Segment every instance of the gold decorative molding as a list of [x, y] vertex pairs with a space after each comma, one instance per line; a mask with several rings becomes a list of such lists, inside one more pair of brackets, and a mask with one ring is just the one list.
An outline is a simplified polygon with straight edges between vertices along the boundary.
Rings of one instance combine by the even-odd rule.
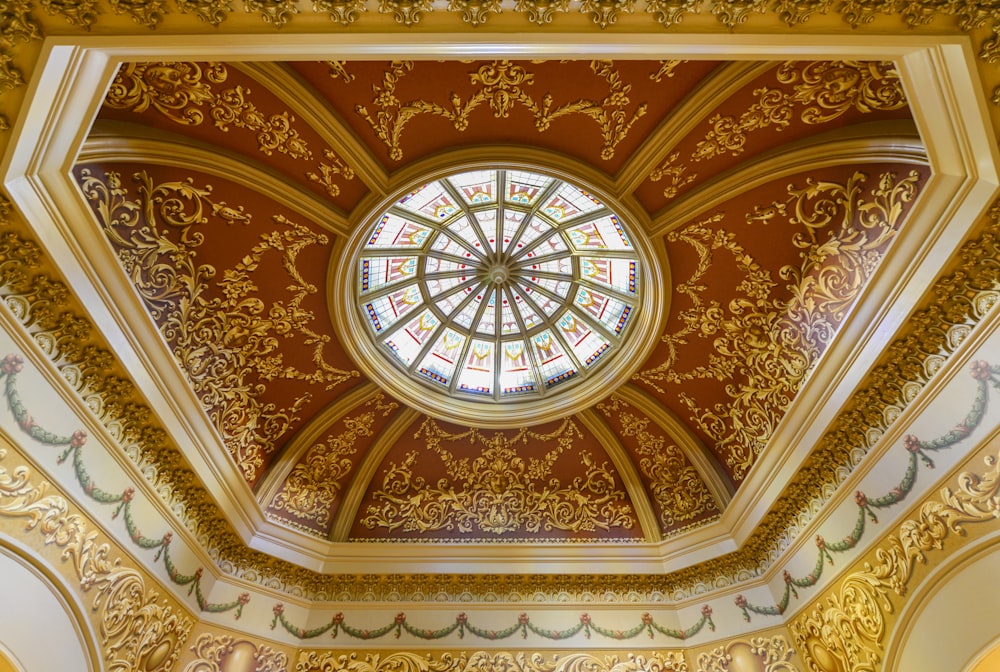
[[470, 24], [475, 27], [485, 24], [490, 14], [498, 14], [502, 13], [502, 4], [501, 0], [449, 0], [448, 10], [452, 12], [460, 13], [463, 21]]
[[470, 670], [502, 670], [512, 672], [688, 672], [688, 665], [680, 652], [659, 652], [639, 654], [541, 653], [491, 651], [430, 653], [424, 652], [348, 653], [301, 651], [294, 672], [466, 672]]
[[[951, 485], [942, 488], [937, 499], [931, 499], [922, 504], [914, 516], [902, 522], [888, 538], [866, 553], [853, 568], [806, 611], [791, 622], [790, 629], [802, 654], [811, 670], [837, 670], [841, 672], [865, 672], [882, 668], [886, 638], [895, 620], [901, 603], [920, 566], [926, 565], [933, 555], [950, 552], [955, 548], [945, 542], [954, 535], [966, 535], [969, 524], [988, 525], [995, 530], [1000, 520], [1000, 461], [996, 456], [997, 442], [993, 440], [984, 459], [986, 469], [981, 472], [967, 471], [960, 474]], [[988, 371], [989, 365], [979, 362], [973, 364], [973, 376], [977, 376], [977, 367]]]
[[543, 26], [552, 22], [554, 16], [557, 12], [564, 13], [569, 11], [569, 0], [515, 0], [515, 11], [524, 14], [533, 23], [539, 26]]
[[167, 10], [164, 0], [109, 0], [113, 11], [117, 14], [128, 14], [135, 23], [152, 29], [161, 23]]
[[[413, 472], [420, 457], [416, 451], [408, 452], [401, 464], [391, 463], [383, 473], [381, 486], [376, 488], [362, 523], [367, 527], [420, 533], [446, 531], [491, 533], [497, 535], [556, 530], [583, 532], [633, 527], [632, 510], [618, 480], [605, 463], [598, 464], [588, 452], [582, 451], [579, 458], [587, 473], [564, 486], [552, 473], [557, 461], [583, 435], [570, 419], [548, 434], [522, 429], [512, 436], [499, 432], [487, 437], [474, 428], [458, 434], [447, 433], [428, 417], [413, 437], [425, 441], [425, 454], [437, 454], [448, 476], [431, 485]], [[442, 442], [460, 442], [481, 446], [478, 458], [460, 457], [443, 447]], [[523, 459], [514, 447], [530, 442], [537, 451], [541, 444], [555, 442], [557, 446], [538, 458]]]
[[534, 75], [523, 66], [505, 59], [482, 65], [469, 74], [470, 82], [480, 87], [465, 103], [456, 94], [451, 97], [451, 108], [426, 100], [401, 101], [396, 95], [396, 87], [415, 67], [412, 61], [396, 61], [384, 75], [382, 83], [374, 86], [373, 115], [366, 106], [358, 105], [356, 111], [370, 126], [389, 151], [389, 158], [398, 161], [403, 158], [402, 135], [407, 123], [415, 117], [426, 114], [441, 117], [451, 122], [455, 130], [460, 132], [468, 128], [470, 114], [480, 106], [487, 105], [496, 119], [507, 118], [515, 106], [522, 106], [533, 115], [537, 132], [544, 132], [560, 117], [581, 113], [597, 122], [603, 142], [601, 157], [606, 160], [613, 158], [617, 146], [627, 135], [635, 120], [644, 115], [647, 107], [645, 103], [633, 107], [629, 96], [632, 86], [624, 82], [611, 61], [591, 60], [590, 69], [606, 82], [608, 94], [602, 99], [573, 101], [554, 107], [552, 96], [546, 92], [538, 101], [528, 89], [534, 82]]
[[251, 641], [227, 635], [214, 635], [210, 633], [202, 633], [189, 648], [197, 658], [189, 663], [183, 668], [183, 672], [226, 672], [231, 669], [259, 672], [287, 672], [289, 664], [287, 653], [278, 651], [267, 645], [258, 645]]
[[780, 634], [769, 637], [754, 637], [747, 639], [737, 639], [709, 651], [699, 654], [697, 661], [698, 672], [740, 672], [754, 670], [762, 672], [799, 672], [798, 668], [792, 661], [794, 651], [785, 637]]
[[251, 13], [259, 13], [264, 22], [279, 28], [283, 27], [290, 21], [292, 16], [300, 13], [295, 0], [244, 0], [244, 7], [246, 12]]
[[190, 617], [146, 585], [146, 580], [141, 572], [131, 568], [111, 543], [104, 541], [100, 533], [91, 529], [86, 518], [61, 495], [49, 493], [51, 486], [44, 481], [37, 481], [32, 469], [24, 464], [13, 465], [5, 459], [14, 447], [0, 439], [0, 520], [19, 521], [18, 534], [39, 533], [43, 543], [60, 549], [60, 559], [70, 563], [79, 585], [80, 594], [93, 594], [91, 617], [97, 632], [106, 669], [112, 672], [124, 672], [137, 669], [164, 670], [171, 668], [193, 624]]
[[419, 23], [424, 13], [433, 11], [433, 5], [431, 0], [379, 0], [379, 12], [385, 14], [392, 14], [396, 22], [407, 27], [409, 27]]
[[685, 14], [696, 13], [700, 10], [702, 0], [647, 0], [646, 7], [646, 12], [654, 15], [657, 21], [666, 28], [670, 28], [682, 22]]
[[580, 10], [590, 16], [594, 23], [603, 29], [618, 22], [619, 14], [631, 14], [634, 6], [634, 0], [581, 0], [581, 5]]
[[329, 14], [330, 20], [346, 27], [358, 19], [360, 15], [368, 10], [365, 0], [314, 0], [313, 7], [313, 12], [325, 12]]

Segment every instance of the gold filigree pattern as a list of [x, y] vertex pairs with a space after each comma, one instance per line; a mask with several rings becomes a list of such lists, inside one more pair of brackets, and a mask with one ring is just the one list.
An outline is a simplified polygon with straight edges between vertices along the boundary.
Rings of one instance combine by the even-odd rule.
[[638, 463], [642, 472], [650, 481], [649, 487], [660, 510], [661, 531], [666, 532], [671, 528], [709, 512], [719, 513], [718, 506], [694, 467], [688, 463], [679, 447], [666, 441], [665, 437], [656, 435], [648, 429], [650, 419], [646, 417], [641, 418], [628, 410], [632, 407], [621, 397], [613, 396], [610, 401], [598, 404], [597, 408], [608, 417], [617, 417], [621, 425], [621, 435], [628, 437], [635, 437], [638, 442], [636, 452], [640, 458]]
[[785, 637], [780, 634], [770, 637], [753, 637], [748, 640], [735, 640], [698, 656], [698, 672], [726, 672], [742, 670], [757, 669], [763, 672], [799, 672], [798, 668], [791, 662], [794, 651]]
[[111, 7], [116, 14], [127, 14], [138, 24], [153, 29], [162, 21], [167, 10], [166, 5], [162, 0], [110, 0]]
[[51, 15], [62, 17], [71, 25], [88, 31], [96, 20], [98, 15], [97, 0], [39, 0], [39, 4]]
[[112, 108], [130, 110], [139, 114], [152, 108], [176, 123], [187, 125], [199, 125], [204, 119], [204, 113], [198, 108], [215, 100], [210, 84], [224, 82], [229, 75], [223, 64], [210, 64], [204, 68], [196, 63], [159, 63], [123, 63], [107, 93], [104, 104]]
[[227, 16], [232, 10], [231, 4], [226, 0], [175, 0], [179, 10], [183, 13], [193, 14], [203, 21], [213, 26], [218, 26]]
[[768, 4], [767, 0], [716, 0], [712, 7], [711, 13], [716, 16], [721, 23], [731, 30], [745, 22], [751, 13], [764, 14]]
[[669, 184], [663, 191], [663, 196], [668, 199], [672, 199], [678, 194], [680, 189], [693, 181], [697, 178], [697, 173], [687, 173], [687, 166], [682, 164], [676, 165], [680, 155], [680, 152], [674, 152], [665, 160], [663, 164], [652, 172], [649, 176], [649, 181], [656, 182], [664, 178], [668, 178]]
[[964, 535], [968, 524], [996, 522], [1000, 517], [1000, 462], [992, 452], [985, 459], [987, 469], [981, 474], [966, 472], [959, 476], [955, 486], [943, 487], [938, 500], [925, 501], [916, 517], [903, 522], [887, 540], [871, 551], [855, 565], [856, 569], [843, 579], [810, 609], [791, 622], [790, 629], [803, 656], [811, 669], [837, 669], [846, 672], [861, 672], [881, 668], [890, 618], [894, 615], [913, 577], [915, 566], [925, 564], [930, 551], [940, 552], [946, 549], [945, 541], [952, 535]]
[[16, 88], [24, 84], [23, 74], [13, 64], [13, 58], [8, 54], [0, 51], [0, 91], [12, 89]]
[[[761, 225], [776, 218], [801, 228], [792, 241], [800, 250], [801, 265], [782, 267], [780, 274], [790, 292], [789, 298], [776, 298], [777, 280], [738, 243], [734, 235], [718, 227], [721, 215], [668, 234], [668, 241], [687, 243], [698, 256], [699, 264], [691, 277], [675, 287], [690, 300], [691, 307], [677, 314], [684, 326], [662, 337], [668, 347], [665, 362], [636, 374], [635, 379], [662, 392], [664, 384], [676, 385], [698, 379], [739, 380], [745, 376], [745, 382], [726, 387], [730, 402], [706, 409], [682, 389], [678, 394], [695, 424], [713, 440], [737, 479], [743, 478], [768, 440], [786, 408], [880, 260], [887, 243], [894, 237], [905, 206], [916, 197], [919, 175], [914, 172], [902, 179], [884, 173], [867, 196], [862, 191], [866, 176], [858, 172], [844, 184], [809, 181], [805, 187], [788, 186], [789, 198], [748, 214], [748, 221]], [[729, 253], [741, 278], [737, 296], [726, 305], [701, 298], [706, 288], [701, 280], [719, 252]], [[678, 370], [678, 351], [693, 338], [710, 339], [715, 351], [710, 363], [685, 372]]]
[[42, 39], [39, 24], [31, 16], [32, 0], [7, 0], [3, 10], [0, 14], [0, 46], [10, 47], [20, 42], [25, 42]]
[[274, 500], [273, 507], [278, 510], [283, 510], [300, 520], [310, 520], [323, 529], [328, 525], [334, 502], [341, 489], [341, 481], [350, 473], [354, 461], [348, 457], [356, 453], [355, 444], [358, 438], [371, 436], [374, 422], [378, 413], [385, 417], [399, 406], [396, 402], [384, 403], [384, 396], [379, 394], [364, 405], [372, 408], [354, 417], [344, 419], [344, 431], [337, 435], [329, 435], [326, 440], [311, 447], [301, 462], [296, 465], [285, 482], [282, 490]]
[[767, 128], [772, 126], [779, 130], [787, 127], [792, 120], [793, 106], [791, 96], [779, 89], [763, 87], [752, 92], [759, 98], [738, 119], [734, 116], [717, 114], [709, 119], [712, 128], [697, 145], [691, 156], [691, 160], [697, 162], [714, 158], [727, 152], [736, 157], [742, 153], [749, 133]]
[[515, 11], [526, 15], [529, 20], [537, 25], [542, 26], [551, 22], [556, 12], [566, 13], [569, 9], [569, 0], [516, 0], [515, 5]]
[[[186, 665], [183, 672], [224, 672], [229, 669], [226, 660], [237, 659], [244, 661], [253, 660], [253, 672], [285, 672], [288, 668], [289, 663], [287, 655], [266, 645], [258, 645], [248, 640], [238, 639], [228, 635], [214, 635], [210, 633], [202, 633], [190, 648], [197, 658]], [[245, 666], [241, 669], [251, 669]]]
[[[193, 624], [192, 619], [175, 609], [155, 591], [148, 588], [142, 574], [124, 563], [121, 557], [115, 557], [112, 545], [102, 541], [98, 532], [90, 530], [86, 519], [74, 510], [63, 496], [48, 493], [49, 484], [43, 481], [32, 483], [34, 476], [28, 466], [20, 465], [10, 469], [0, 466], [0, 518], [24, 520], [22, 532], [38, 532], [46, 545], [52, 544], [61, 549], [61, 559], [71, 562], [82, 593], [93, 593], [92, 611], [106, 669], [112, 672], [127, 672], [138, 669], [155, 652], [160, 653], [159, 669], [170, 669], [179, 654], [179, 644], [185, 640]], [[11, 446], [0, 444], [0, 463]]]
[[462, 20], [474, 26], [484, 25], [490, 14], [500, 14], [502, 11], [501, 0], [449, 0], [448, 10], [457, 13], [461, 13]]
[[676, 24], [682, 22], [685, 14], [692, 13], [696, 13], [700, 10], [701, 0], [647, 0], [646, 7], [646, 12], [653, 14], [657, 21], [665, 27], [669, 28]]
[[287, 112], [266, 117], [251, 103], [245, 97], [251, 92], [240, 85], [222, 92], [215, 98], [211, 113], [216, 127], [223, 131], [229, 131], [229, 124], [256, 132], [260, 151], [269, 156], [276, 150], [297, 159], [311, 159], [312, 155], [306, 143], [292, 127], [293, 117]]
[[447, 119], [458, 132], [468, 128], [470, 114], [481, 105], [488, 105], [497, 119], [507, 118], [515, 105], [523, 106], [534, 116], [536, 131], [545, 132], [556, 119], [573, 114], [583, 114], [598, 123], [604, 143], [600, 154], [604, 160], [612, 159], [617, 146], [627, 135], [636, 119], [644, 115], [647, 107], [644, 103], [629, 111], [631, 85], [625, 83], [610, 61], [591, 61], [591, 70], [608, 84], [608, 95], [602, 100], [579, 100], [555, 107], [551, 94], [544, 94], [539, 103], [526, 88], [533, 84], [534, 76], [523, 67], [506, 60], [483, 65], [470, 75], [470, 82], [481, 87], [464, 103], [457, 94], [452, 95], [450, 108], [425, 100], [417, 100], [404, 103], [395, 96], [396, 85], [415, 67], [411, 61], [396, 61], [385, 74], [381, 85], [374, 86], [376, 111], [374, 118], [365, 106], [357, 105], [356, 112], [369, 124], [389, 150], [389, 157], [397, 161], [403, 158], [401, 137], [406, 124], [417, 115], [429, 114]]
[[311, 172], [307, 173], [308, 179], [323, 186], [331, 197], [337, 197], [340, 193], [340, 186], [333, 181], [339, 176], [348, 181], [353, 180], [355, 176], [354, 170], [348, 166], [332, 151], [328, 149], [324, 149], [324, 155], [331, 164], [320, 162], [319, 167], [320, 173]]
[[801, 120], [808, 124], [822, 124], [837, 118], [852, 109], [865, 113], [881, 110], [892, 110], [905, 107], [907, 103], [898, 72], [892, 63], [880, 62], [833, 61], [802, 64], [791, 62], [783, 64], [777, 72], [777, 80], [784, 84], [795, 84], [792, 100], [807, 107], [801, 112]]
[[386, 654], [369, 653], [362, 656], [356, 653], [343, 654], [330, 652], [301, 651], [294, 672], [468, 672], [472, 670], [513, 672], [688, 672], [686, 661], [680, 652], [658, 652], [646, 654], [607, 654], [602, 656], [589, 653], [558, 654], [493, 652], [481, 651], [470, 653], [433, 653], [401, 652]]
[[[115, 248], [125, 271], [154, 318], [201, 401], [224, 438], [227, 448], [249, 483], [255, 481], [265, 455], [273, 451], [277, 440], [286, 433], [309, 397], [307, 392], [281, 408], [259, 400], [268, 380], [291, 379], [331, 388], [358, 374], [333, 367], [324, 360], [323, 351], [330, 337], [311, 330], [312, 313], [300, 307], [304, 298], [318, 289], [303, 279], [294, 263], [300, 251], [312, 245], [327, 245], [327, 237], [276, 215], [276, 229], [266, 233], [235, 267], [220, 272], [197, 261], [197, 250], [204, 238], [195, 229], [212, 220], [223, 226], [250, 221], [242, 209], [211, 200], [209, 187], [196, 187], [189, 181], [154, 184], [145, 173], [136, 175], [139, 196], [131, 201], [117, 174], [107, 174], [103, 181], [83, 169], [80, 186], [98, 214], [103, 229]], [[265, 255], [279, 255], [289, 278], [290, 300], [264, 306], [256, 296], [258, 289], [252, 277]], [[306, 371], [281, 363], [280, 342], [301, 337], [303, 345], [312, 349], [315, 370]], [[216, 286], [223, 296], [210, 297], [210, 278], [221, 276]]]
[[670, 60], [660, 60], [660, 67], [657, 72], [650, 75], [649, 79], [654, 82], [660, 83], [665, 79], [670, 79], [674, 77], [676, 73], [676, 68], [689, 61], [683, 59], [674, 59]]
[[366, 0], [313, 0], [313, 12], [325, 12], [329, 14], [331, 20], [343, 26], [348, 26], [359, 18], [361, 13], [368, 11]]
[[778, 14], [779, 18], [789, 26], [793, 26], [804, 23], [814, 14], [826, 14], [833, 6], [833, 2], [829, 0], [778, 0], [774, 7], [774, 11]]
[[620, 13], [629, 14], [633, 12], [634, 0], [582, 0], [580, 10], [581, 12], [589, 14], [594, 23], [603, 29], [608, 26], [616, 23]]
[[431, 0], [379, 0], [379, 13], [392, 14], [396, 22], [408, 27], [414, 25], [420, 21], [424, 12], [429, 12], [433, 11], [433, 5]]
[[[414, 436], [426, 440], [426, 451], [439, 457], [448, 475], [431, 486], [412, 471], [419, 458], [416, 451], [409, 452], [401, 464], [391, 463], [384, 473], [381, 488], [373, 493], [374, 504], [369, 506], [363, 524], [370, 529], [377, 527], [415, 532], [454, 530], [465, 533], [477, 530], [498, 535], [524, 531], [532, 533], [542, 530], [587, 531], [617, 527], [631, 528], [634, 523], [626, 497], [606, 463], [597, 464], [586, 450], [580, 453], [581, 464], [586, 467], [586, 474], [565, 486], [551, 476], [556, 462], [582, 435], [574, 423], [567, 419], [554, 432], [543, 434], [524, 429], [509, 437], [500, 432], [486, 437], [474, 428], [459, 434], [447, 433], [428, 417]], [[558, 445], [540, 458], [523, 459], [514, 447], [530, 442], [535, 445], [555, 441]], [[476, 458], [458, 457], [441, 445], [446, 441], [482, 445]]]
[[277, 28], [281, 28], [289, 22], [292, 16], [300, 12], [294, 0], [244, 0], [245, 7], [245, 11], [249, 13], [259, 13], [265, 22], [272, 25]]

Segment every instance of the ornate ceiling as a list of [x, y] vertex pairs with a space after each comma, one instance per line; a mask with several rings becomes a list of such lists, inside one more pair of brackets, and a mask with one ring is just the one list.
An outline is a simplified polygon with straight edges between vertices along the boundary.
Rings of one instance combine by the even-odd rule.
[[[118, 71], [73, 171], [76, 179], [122, 269], [118, 277], [136, 293], [217, 436], [212, 452], [221, 472], [236, 470], [269, 522], [283, 528], [291, 546], [327, 542], [590, 542], [635, 544], [677, 538], [706, 525], [715, 530], [736, 492], [769, 475], [754, 469], [762, 455], [787, 449], [772, 440], [859, 300], [878, 301], [870, 288], [930, 173], [897, 70], [885, 62], [545, 61], [357, 61], [278, 63], [127, 63]], [[359, 236], [391, 199], [448, 170], [493, 167], [529, 167], [548, 174], [582, 180], [625, 216], [656, 262], [642, 279], [657, 298], [638, 307], [653, 315], [631, 346], [643, 351], [638, 363], [606, 370], [607, 382], [589, 406], [565, 416], [539, 402], [540, 422], [505, 422], [501, 405], [488, 422], [449, 422], [419, 410], [384, 389], [378, 363], [357, 363], [359, 334], [337, 328], [357, 291], [351, 264]]]

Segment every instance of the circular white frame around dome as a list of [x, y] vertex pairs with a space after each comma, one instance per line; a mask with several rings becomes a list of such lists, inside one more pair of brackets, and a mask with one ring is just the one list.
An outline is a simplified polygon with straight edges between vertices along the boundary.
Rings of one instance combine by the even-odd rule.
[[631, 374], [658, 339], [650, 338], [661, 317], [662, 274], [645, 238], [593, 190], [546, 172], [513, 166], [458, 169], [435, 179], [426, 179], [377, 207], [339, 256], [334, 273], [342, 301], [331, 306], [346, 348], [368, 376], [391, 394], [432, 417], [482, 427], [508, 427], [540, 423], [570, 414], [606, 397]]

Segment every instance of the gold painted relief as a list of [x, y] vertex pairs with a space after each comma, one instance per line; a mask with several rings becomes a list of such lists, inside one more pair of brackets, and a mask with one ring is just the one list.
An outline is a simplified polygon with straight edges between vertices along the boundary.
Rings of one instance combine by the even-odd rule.
[[[281, 407], [261, 401], [268, 380], [290, 379], [331, 388], [359, 374], [327, 364], [323, 351], [331, 338], [310, 328], [315, 315], [300, 306], [307, 295], [318, 291], [300, 275], [295, 263], [298, 253], [311, 245], [328, 245], [328, 238], [280, 216], [274, 216], [275, 229], [262, 233], [259, 241], [233, 269], [218, 269], [201, 263], [197, 252], [204, 238], [197, 228], [204, 225], [230, 226], [249, 223], [250, 217], [242, 208], [211, 200], [211, 187], [196, 187], [191, 181], [154, 184], [144, 172], [136, 175], [138, 197], [132, 199], [116, 173], [107, 174], [102, 181], [85, 169], [81, 171], [81, 190], [94, 207], [104, 231], [116, 250], [124, 270], [160, 328], [178, 362], [224, 440], [228, 451], [249, 483], [255, 480], [264, 460], [291, 425], [310, 396], [307, 391]], [[254, 275], [264, 256], [278, 255], [288, 278], [289, 299], [265, 305], [259, 300]], [[304, 370], [282, 363], [281, 348], [293, 338], [312, 351], [314, 370]], [[213, 277], [222, 296], [209, 296]]]
[[363, 654], [301, 651], [294, 672], [466, 672], [472, 670], [514, 672], [688, 672], [688, 665], [680, 652], [659, 652], [644, 654], [540, 653], [519, 653], [486, 651], [447, 653], [405, 652]]
[[638, 465], [650, 482], [649, 489], [660, 510], [660, 523], [662, 532], [696, 518], [708, 512], [720, 513], [718, 506], [694, 467], [688, 463], [679, 447], [672, 443], [668, 444], [664, 436], [655, 434], [648, 429], [649, 417], [639, 417], [630, 411], [631, 406], [621, 397], [614, 396], [607, 402], [598, 404], [597, 408], [608, 417], [616, 417], [620, 420], [622, 436], [637, 438], [638, 444], [635, 450], [639, 457]]
[[425, 100], [402, 102], [395, 96], [396, 85], [415, 67], [412, 61], [396, 61], [384, 75], [381, 85], [374, 85], [374, 116], [362, 105], [356, 106], [356, 112], [367, 121], [387, 148], [391, 159], [398, 161], [403, 158], [401, 139], [406, 123], [420, 115], [429, 114], [447, 119], [459, 133], [468, 128], [471, 112], [483, 105], [488, 105], [496, 119], [507, 118], [515, 105], [523, 106], [533, 115], [537, 132], [547, 131], [553, 121], [568, 115], [583, 114], [598, 124], [603, 143], [601, 157], [606, 160], [613, 158], [617, 146], [627, 135], [636, 119], [644, 115], [647, 107], [644, 102], [629, 111], [631, 85], [624, 83], [611, 61], [591, 60], [590, 69], [607, 83], [608, 94], [601, 100], [578, 100], [555, 107], [551, 94], [545, 93], [537, 100], [526, 88], [534, 84], [534, 75], [521, 66], [505, 60], [483, 65], [469, 74], [470, 82], [480, 88], [464, 103], [457, 94], [452, 94], [450, 108]]
[[[295, 118], [287, 112], [267, 116], [246, 98], [252, 91], [240, 85], [215, 93], [211, 86], [227, 81], [228, 73], [224, 64], [212, 63], [204, 66], [188, 62], [126, 63], [122, 65], [109, 90], [105, 102], [108, 107], [141, 113], [151, 108], [178, 124], [196, 126], [204, 123], [206, 107], [216, 128], [227, 133], [231, 126], [256, 133], [259, 151], [270, 157], [275, 151], [299, 160], [312, 160], [313, 155], [306, 142], [292, 126]], [[325, 147], [324, 155], [331, 164], [318, 163], [319, 173], [309, 172], [307, 178], [323, 185], [332, 197], [340, 194], [340, 186], [334, 183], [335, 178], [351, 181], [356, 174], [331, 150]]]
[[289, 668], [288, 656], [284, 652], [278, 651], [267, 645], [257, 645], [250, 641], [226, 635], [213, 635], [209, 633], [202, 633], [190, 648], [197, 658], [189, 663], [183, 668], [183, 672], [267, 672], [286, 672]]
[[399, 406], [396, 402], [384, 403], [384, 396], [380, 393], [364, 405], [370, 409], [354, 417], [344, 419], [345, 430], [339, 434], [328, 436], [325, 442], [318, 443], [311, 447], [302, 461], [294, 467], [272, 505], [275, 509], [282, 510], [301, 520], [310, 520], [323, 528], [327, 528], [334, 503], [341, 489], [341, 482], [350, 472], [354, 463], [350, 456], [356, 453], [355, 443], [359, 437], [371, 436], [373, 424], [378, 413], [385, 417]]
[[738, 672], [756, 670], [763, 672], [799, 672], [799, 668], [791, 661], [795, 651], [783, 635], [776, 635], [771, 637], [753, 637], [747, 640], [738, 639], [699, 655], [697, 660], [698, 672]]
[[[61, 548], [60, 559], [70, 562], [81, 592], [93, 594], [92, 615], [106, 669], [110, 672], [127, 672], [140, 669], [170, 669], [178, 656], [180, 645], [187, 637], [193, 624], [192, 619], [172, 606], [155, 591], [147, 587], [143, 574], [124, 563], [122, 557], [115, 557], [115, 547], [101, 540], [99, 532], [90, 529], [85, 517], [73, 511], [72, 505], [62, 496], [49, 493], [50, 485], [43, 481], [33, 482], [34, 475], [28, 465], [0, 466], [0, 519], [24, 521], [18, 531], [24, 534], [38, 532], [46, 544]], [[10, 445], [0, 445], [0, 464], [6, 458]]]
[[[867, 176], [859, 172], [845, 183], [811, 181], [804, 187], [788, 186], [789, 198], [747, 214], [747, 223], [759, 227], [775, 221], [800, 228], [793, 241], [800, 250], [801, 265], [783, 267], [778, 274], [790, 296], [778, 298], [779, 281], [737, 242], [736, 234], [721, 228], [722, 214], [667, 234], [668, 241], [688, 244], [700, 262], [691, 277], [676, 285], [677, 292], [687, 297], [691, 306], [677, 314], [683, 326], [661, 338], [668, 346], [666, 359], [656, 367], [638, 372], [634, 379], [663, 393], [665, 384], [681, 386], [687, 381], [702, 379], [731, 380], [746, 377], [746, 383], [727, 386], [728, 403], [706, 408], [681, 388], [677, 394], [699, 428], [711, 438], [738, 480], [743, 478], [768, 440], [807, 375], [878, 264], [888, 241], [894, 238], [904, 205], [916, 198], [919, 175], [915, 172], [901, 179], [890, 173], [882, 174], [877, 185], [864, 192]], [[735, 298], [725, 304], [704, 298], [703, 277], [721, 253], [729, 256], [741, 277]], [[693, 339], [709, 339], [715, 349], [710, 362], [685, 372], [679, 369], [679, 351]]]
[[[712, 127], [691, 153], [689, 160], [694, 163], [710, 160], [726, 154], [737, 157], [743, 153], [749, 134], [770, 127], [779, 131], [789, 126], [795, 116], [797, 108], [802, 108], [798, 118], [804, 123], [814, 125], [829, 122], [853, 109], [863, 113], [903, 108], [907, 103], [897, 70], [891, 62], [833, 61], [804, 63], [789, 60], [776, 71], [776, 80], [786, 88], [761, 87], [753, 91], [758, 100], [739, 116], [715, 114], [708, 120]], [[685, 163], [678, 163], [679, 153], [673, 153], [648, 178], [654, 182], [666, 177], [673, 179], [662, 194], [668, 199], [676, 196], [678, 189], [694, 179], [695, 174], [689, 174], [682, 183], [679, 177], [690, 169]]]
[[[954, 485], [941, 489], [938, 499], [925, 502], [914, 517], [901, 523], [887, 540], [868, 552], [843, 579], [822, 598], [815, 601], [812, 608], [792, 621], [790, 629], [803, 656], [812, 670], [837, 670], [841, 672], [864, 672], [883, 669], [885, 640], [917, 568], [927, 563], [929, 553], [953, 550], [945, 543], [954, 535], [965, 536], [969, 524], [996, 522], [1000, 517], [1000, 459], [991, 451], [985, 458], [985, 473], [966, 472], [959, 475]], [[989, 365], [983, 361], [972, 364], [974, 377], [980, 374], [989, 375]]]
[[[437, 454], [449, 475], [430, 485], [412, 469], [419, 459], [417, 451], [408, 452], [401, 464], [391, 463], [383, 476], [381, 488], [372, 494], [376, 504], [369, 506], [363, 524], [370, 529], [378, 527], [409, 532], [454, 531], [465, 533], [480, 531], [498, 535], [522, 531], [531, 533], [556, 530], [578, 532], [632, 527], [634, 523], [627, 497], [606, 463], [597, 464], [588, 452], [580, 451], [579, 458], [587, 473], [564, 486], [551, 474], [562, 453], [571, 451], [575, 440], [582, 438], [580, 431], [569, 418], [551, 433], [543, 434], [524, 429], [509, 437], [500, 432], [487, 437], [474, 428], [458, 434], [449, 434], [428, 417], [413, 438], [426, 440], [426, 453]], [[460, 442], [482, 447], [476, 458], [458, 457], [441, 445], [445, 442]], [[530, 443], [534, 451], [546, 443], [554, 442], [558, 445], [539, 458], [526, 459], [517, 454], [516, 445], [526, 446]]]

